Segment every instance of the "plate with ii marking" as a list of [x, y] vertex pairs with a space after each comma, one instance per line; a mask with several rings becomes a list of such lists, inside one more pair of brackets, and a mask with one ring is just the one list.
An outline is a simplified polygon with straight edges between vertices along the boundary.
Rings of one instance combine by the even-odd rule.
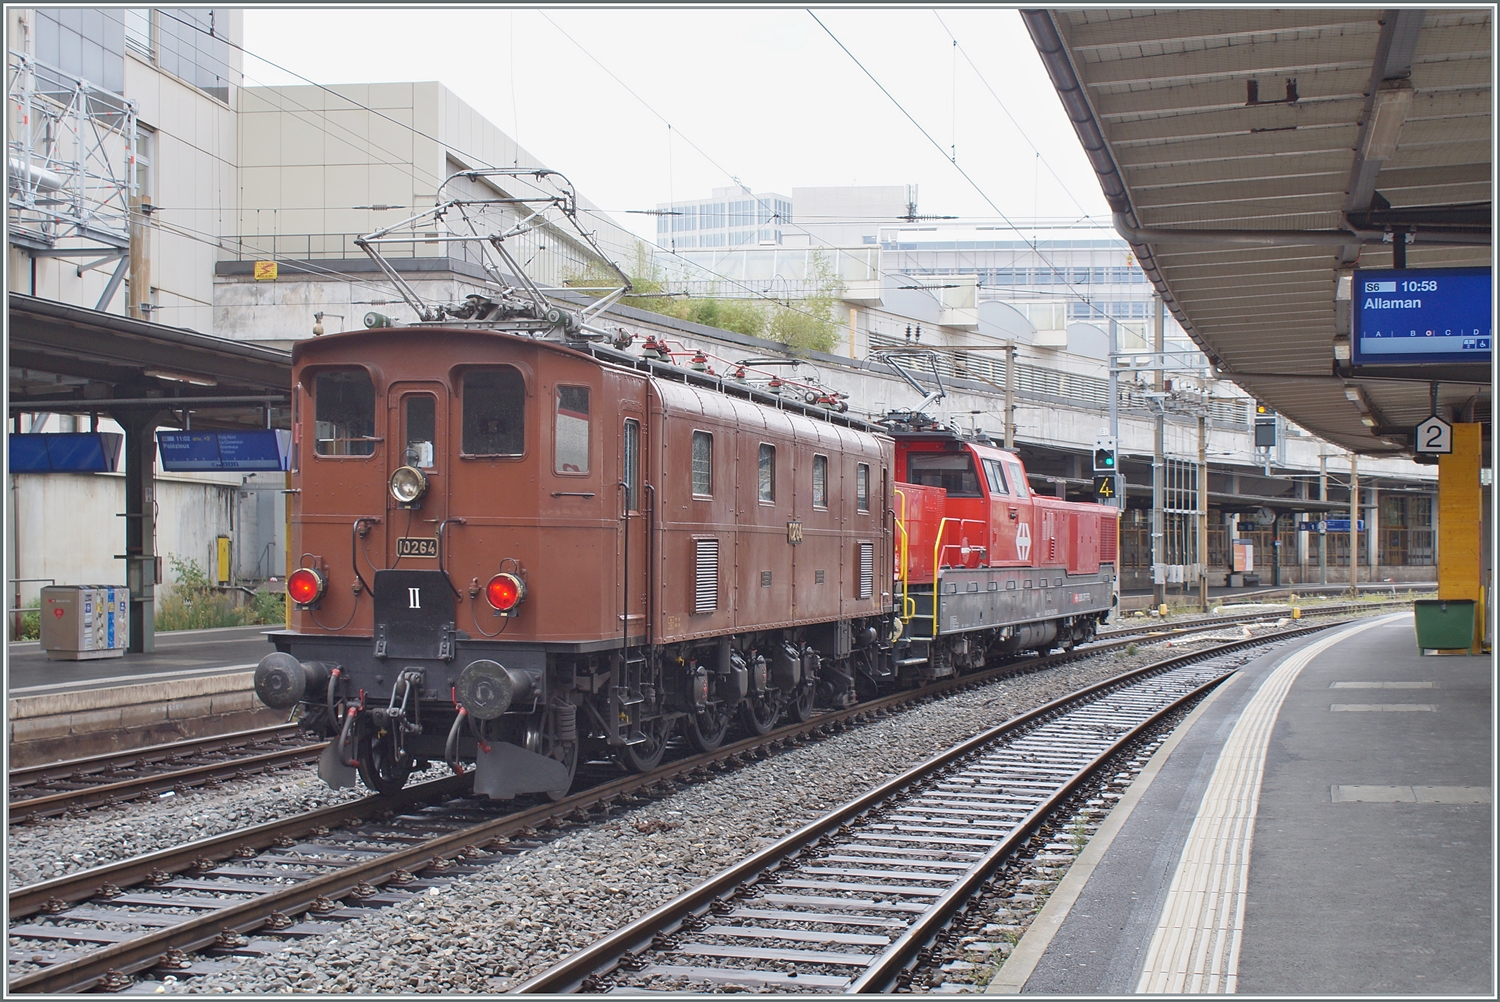
[[398, 537], [397, 542], [397, 558], [407, 557], [436, 558], [438, 554], [438, 545], [436, 537]]

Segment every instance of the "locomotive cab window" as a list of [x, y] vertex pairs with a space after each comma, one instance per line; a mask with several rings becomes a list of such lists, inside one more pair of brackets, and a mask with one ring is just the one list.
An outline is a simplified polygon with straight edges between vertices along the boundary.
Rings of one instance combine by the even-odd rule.
[[1005, 465], [1010, 476], [1010, 480], [1013, 485], [1016, 496], [1021, 499], [1029, 498], [1029, 489], [1023, 472], [1019, 464], [1015, 462], [1007, 462]]
[[524, 422], [525, 384], [520, 372], [509, 366], [491, 369], [476, 369], [465, 372], [462, 381], [462, 453], [471, 456], [520, 456], [524, 451]]
[[695, 497], [707, 498], [712, 496], [712, 450], [713, 440], [710, 432], [694, 431], [692, 436], [691, 463], [692, 493]]
[[368, 456], [373, 454], [375, 442], [375, 392], [369, 373], [363, 368], [320, 373], [316, 378], [314, 386], [315, 452], [321, 456]]
[[946, 488], [949, 497], [963, 497], [976, 498], [982, 496], [972, 457], [968, 452], [948, 453], [913, 453], [907, 455], [908, 482], [925, 486]]
[[827, 509], [828, 504], [827, 472], [828, 460], [826, 456], [814, 455], [812, 473], [812, 503], [815, 508]]
[[436, 405], [435, 398], [426, 394], [411, 394], [404, 398], [405, 447], [403, 454], [403, 464], [422, 469], [432, 469], [435, 465], [435, 445]]
[[983, 459], [983, 465], [991, 495], [1009, 495], [1003, 469], [999, 460], [991, 459]]
[[775, 503], [775, 446], [763, 443], [759, 447], [758, 472], [758, 495], [759, 501], [767, 503]]
[[589, 472], [589, 388], [580, 386], [558, 386], [557, 391], [557, 403], [554, 444], [555, 456], [555, 472], [562, 474], [585, 474]]
[[868, 464], [861, 463], [856, 466], [856, 503], [857, 511], [861, 513], [868, 513], [870, 509], [870, 494], [869, 490], [870, 468]]

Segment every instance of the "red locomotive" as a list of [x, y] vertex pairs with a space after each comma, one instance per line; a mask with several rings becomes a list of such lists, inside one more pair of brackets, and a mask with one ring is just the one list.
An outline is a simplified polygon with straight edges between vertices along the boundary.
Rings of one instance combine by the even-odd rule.
[[531, 791], [563, 796], [582, 757], [604, 750], [635, 771], [653, 768], [678, 730], [697, 749], [717, 748], [733, 725], [764, 734], [785, 713], [796, 719], [888, 689], [979, 665], [989, 656], [1083, 641], [1111, 609], [1116, 511], [1032, 496], [1016, 454], [933, 430], [893, 433], [830, 408], [775, 395], [748, 383], [629, 353], [587, 337], [587, 323], [536, 294], [526, 303], [472, 296], [462, 307], [423, 313], [429, 323], [339, 334], [297, 344], [293, 354], [292, 552], [300, 555], [287, 587], [295, 610], [256, 671], [256, 691], [270, 707], [301, 707], [304, 728], [333, 739], [319, 770], [328, 783], [394, 791], [425, 761], [476, 762], [475, 791], [500, 799]]

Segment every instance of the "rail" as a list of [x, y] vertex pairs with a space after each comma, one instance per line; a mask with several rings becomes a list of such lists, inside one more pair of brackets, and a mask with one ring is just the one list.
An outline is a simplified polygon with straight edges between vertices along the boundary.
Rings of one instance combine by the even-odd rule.
[[[1081, 787], [1162, 720], [1234, 673], [1238, 660], [1214, 660], [1274, 638], [1240, 640], [1136, 668], [1031, 710], [952, 748], [807, 825], [513, 989], [525, 994], [647, 989], [655, 977], [785, 990], [864, 993], [898, 991], [901, 975], [1017, 848]], [[1306, 634], [1337, 624], [1320, 625], [1273, 635], [1277, 639]], [[817, 927], [862, 927], [861, 933], [813, 931]], [[1037, 751], [1045, 744], [1048, 761], [1038, 768]], [[771, 947], [777, 939], [793, 947]]]

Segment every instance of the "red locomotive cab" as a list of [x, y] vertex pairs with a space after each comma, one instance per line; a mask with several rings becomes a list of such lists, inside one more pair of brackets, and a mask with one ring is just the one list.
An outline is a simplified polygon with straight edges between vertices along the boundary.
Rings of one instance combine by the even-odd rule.
[[932, 544], [932, 558], [937, 567], [981, 567], [990, 564], [989, 528], [991, 499], [984, 486], [972, 447], [956, 439], [944, 438], [907, 442], [903, 454], [905, 482], [916, 486], [942, 489], [947, 493], [942, 516], [935, 528]]
[[1038, 558], [1043, 555], [1035, 544], [1038, 527], [1035, 523], [1035, 508], [1022, 463], [1014, 453], [991, 447], [970, 446], [984, 478], [982, 485], [989, 497], [989, 565], [1001, 567], [1020, 566], [1037, 566], [1045, 561]]

